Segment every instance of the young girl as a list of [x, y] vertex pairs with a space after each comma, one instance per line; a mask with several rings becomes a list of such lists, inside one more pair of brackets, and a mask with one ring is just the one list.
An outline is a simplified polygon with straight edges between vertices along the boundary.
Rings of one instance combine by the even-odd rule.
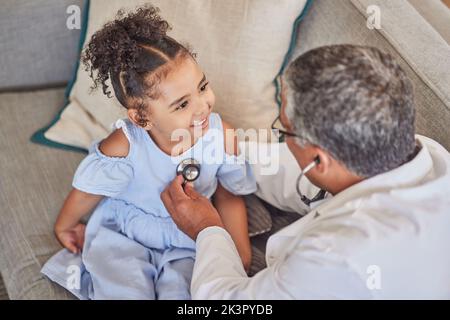
[[[201, 174], [194, 184], [196, 190], [208, 197], [214, 196], [214, 203], [235, 243], [244, 265], [248, 269], [251, 257], [245, 206], [239, 195], [253, 193], [257, 186], [247, 163], [238, 163], [235, 136], [217, 114], [211, 112], [216, 99], [206, 77], [188, 49], [167, 35], [168, 23], [160, 18], [156, 8], [146, 5], [127, 15], [120, 11], [115, 19], [93, 35], [82, 58], [94, 81], [94, 88], [101, 84], [105, 94], [109, 95], [107, 80], [110, 79], [116, 98], [127, 109], [128, 119], [116, 121], [116, 130], [105, 139], [92, 145], [89, 155], [82, 161], [75, 174], [73, 186], [55, 223], [55, 236], [65, 248], [47, 262], [42, 271], [50, 278], [70, 290], [80, 298], [101, 299], [189, 299], [190, 280], [195, 254], [195, 242], [178, 230], [160, 199], [160, 194], [175, 177], [177, 165], [184, 159], [193, 158], [201, 162]], [[214, 150], [215, 160], [219, 154], [220, 162], [204, 161], [205, 149]], [[173, 139], [172, 133], [181, 129], [190, 134], [188, 140]], [[93, 211], [86, 228], [79, 220]]]

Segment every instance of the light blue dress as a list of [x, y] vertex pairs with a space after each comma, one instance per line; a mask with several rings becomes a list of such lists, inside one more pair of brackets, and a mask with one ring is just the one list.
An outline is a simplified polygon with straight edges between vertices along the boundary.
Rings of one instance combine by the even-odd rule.
[[161, 192], [176, 177], [176, 167], [183, 159], [194, 158], [201, 163], [201, 175], [193, 184], [197, 191], [209, 198], [214, 194], [218, 183], [234, 194], [242, 195], [256, 192], [256, 182], [250, 167], [243, 158], [225, 154], [222, 122], [218, 114], [212, 112], [209, 118], [209, 129], [191, 148], [179, 156], [173, 157], [161, 151], [146, 131], [127, 120], [118, 120], [115, 126], [122, 129], [130, 142], [129, 154], [121, 159], [105, 156], [99, 149], [99, 141], [93, 144], [87, 157], [82, 161], [77, 170], [73, 182], [73, 187], [87, 193], [105, 196], [94, 211], [87, 225], [83, 250], [81, 255], [75, 255], [64, 249], [51, 258], [43, 267], [42, 272], [52, 280], [63, 286], [81, 299], [190, 299], [189, 290], [195, 252], [195, 242], [177, 228], [160, 199]]

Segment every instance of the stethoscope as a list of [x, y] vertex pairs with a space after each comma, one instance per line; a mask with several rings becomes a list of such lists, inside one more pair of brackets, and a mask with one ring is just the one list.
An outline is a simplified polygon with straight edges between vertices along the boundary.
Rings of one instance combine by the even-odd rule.
[[302, 170], [301, 170], [300, 174], [297, 179], [296, 184], [296, 189], [297, 193], [300, 197], [301, 201], [307, 206], [309, 207], [313, 201], [314, 202], [324, 199], [326, 195], [326, 191], [322, 189], [320, 190], [314, 198], [310, 199], [304, 195], [302, 193], [300, 189], [300, 182], [303, 176], [317, 165], [320, 164], [320, 158], [321, 157], [317, 156], [313, 159], [315, 160], [309, 164]]
[[177, 175], [182, 175], [184, 179], [183, 183], [183, 187], [188, 182], [193, 182], [199, 178], [200, 174], [200, 164], [196, 159], [190, 158], [189, 158], [182, 160], [177, 166], [176, 171]]

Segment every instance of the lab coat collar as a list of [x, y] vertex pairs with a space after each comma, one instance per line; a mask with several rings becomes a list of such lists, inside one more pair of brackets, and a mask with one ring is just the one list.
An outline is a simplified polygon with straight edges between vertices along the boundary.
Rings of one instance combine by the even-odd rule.
[[415, 185], [425, 177], [433, 168], [433, 162], [429, 151], [427, 147], [425, 139], [420, 136], [416, 136], [416, 141], [420, 144], [421, 149], [414, 158], [410, 161], [397, 168], [387, 172], [364, 180], [342, 191], [327, 201], [326, 200], [314, 207], [313, 211], [319, 211], [322, 213], [331, 212], [334, 207], [341, 206], [348, 201], [356, 199], [375, 192], [381, 192], [384, 190], [391, 190], [403, 187]]

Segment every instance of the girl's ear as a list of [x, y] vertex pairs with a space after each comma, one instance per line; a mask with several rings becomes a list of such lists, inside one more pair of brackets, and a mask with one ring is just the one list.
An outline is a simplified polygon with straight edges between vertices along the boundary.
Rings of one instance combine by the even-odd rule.
[[127, 112], [128, 118], [136, 125], [146, 130], [150, 130], [153, 126], [153, 125], [149, 120], [143, 119], [142, 118], [141, 114], [140, 116], [137, 110], [133, 108], [131, 108], [127, 110]]
[[131, 109], [131, 108], [127, 110], [127, 113], [128, 117], [133, 124], [134, 122], [134, 124], [139, 126], [138, 119], [137, 111], [135, 109]]

